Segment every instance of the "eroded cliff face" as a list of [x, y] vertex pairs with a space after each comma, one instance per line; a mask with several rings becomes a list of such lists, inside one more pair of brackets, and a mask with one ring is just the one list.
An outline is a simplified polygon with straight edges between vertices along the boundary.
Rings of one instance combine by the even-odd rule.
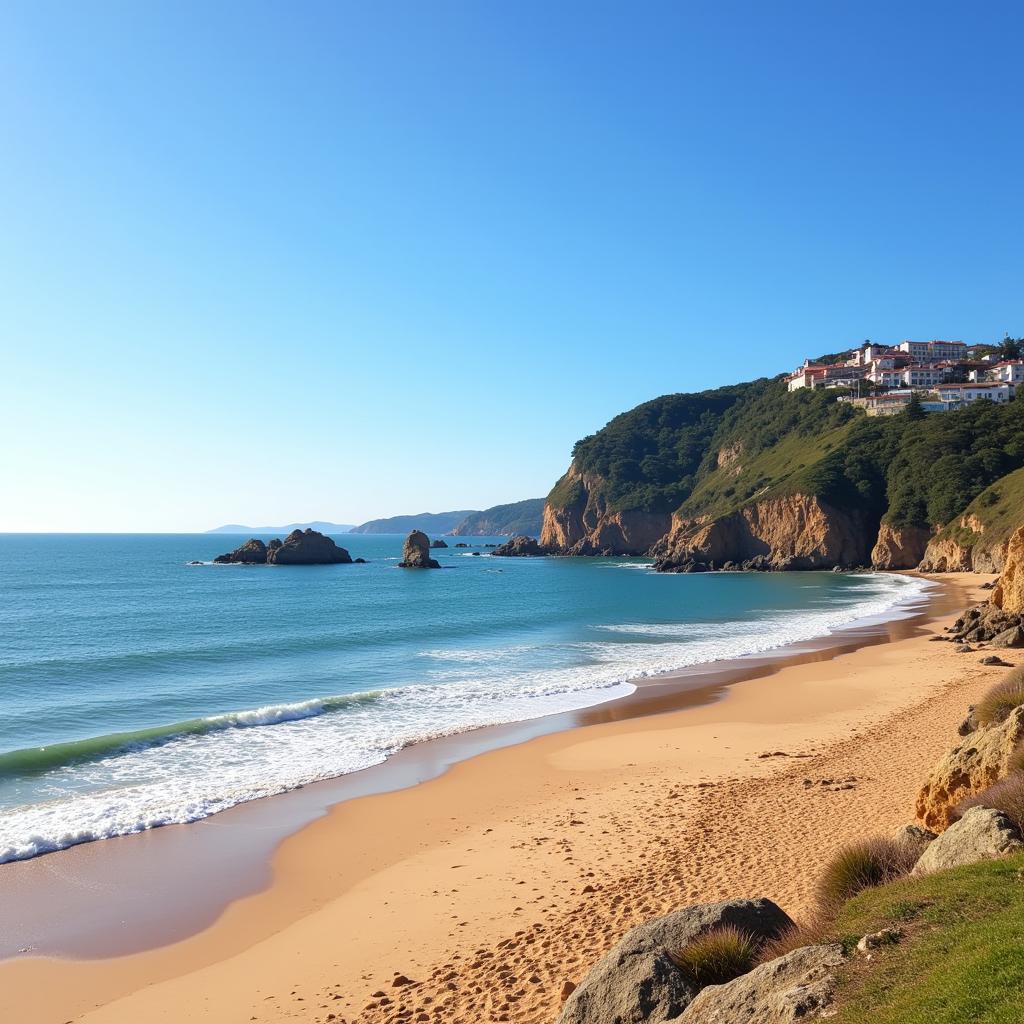
[[1012, 534], [1007, 544], [1002, 572], [999, 582], [993, 593], [992, 602], [1005, 611], [1015, 613], [1024, 613], [1024, 527], [1020, 527]]
[[764, 499], [717, 519], [706, 517], [691, 519], [674, 517], [670, 533], [651, 550], [661, 571], [680, 571], [722, 568], [729, 562], [735, 567], [775, 569], [818, 569], [867, 564], [875, 531], [857, 515], [852, 515], [825, 503], [816, 497], [797, 495]]
[[617, 511], [609, 510], [598, 479], [578, 471], [572, 466], [563, 482], [577, 492], [574, 500], [564, 507], [553, 507], [549, 501], [545, 506], [540, 541], [541, 546], [551, 553], [575, 555], [616, 554], [643, 555], [669, 531], [671, 515], [636, 511]]
[[907, 569], [916, 568], [923, 558], [928, 544], [932, 536], [932, 532], [924, 527], [909, 527], [899, 528], [883, 523], [880, 527], [875, 545], [871, 553], [871, 563], [874, 568], [885, 570]]
[[985, 525], [974, 514], [965, 514], [957, 521], [961, 531], [954, 536], [944, 532], [936, 536], [929, 542], [920, 562], [920, 570], [928, 572], [954, 572], [958, 571], [999, 572], [1003, 569], [1007, 548], [1007, 540], [990, 540], [986, 535]]

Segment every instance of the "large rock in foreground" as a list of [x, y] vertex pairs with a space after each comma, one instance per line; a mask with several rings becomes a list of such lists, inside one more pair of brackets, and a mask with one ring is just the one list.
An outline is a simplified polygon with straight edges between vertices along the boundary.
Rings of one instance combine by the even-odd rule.
[[943, 833], [928, 845], [912, 870], [912, 874], [920, 875], [1008, 855], [1024, 848], [1019, 831], [1001, 811], [978, 806], [972, 807]]
[[295, 529], [278, 545], [273, 543], [267, 553], [268, 564], [291, 565], [347, 564], [352, 562], [349, 552], [335, 543], [332, 539], [307, 527], [306, 531]]
[[435, 569], [440, 568], [440, 564], [434, 559], [430, 557], [430, 541], [425, 533], [415, 530], [410, 532], [404, 543], [402, 560], [398, 566], [405, 568], [430, 568]]
[[750, 972], [726, 984], [706, 987], [697, 995], [678, 1019], [682, 1024], [785, 1024], [812, 1019], [831, 1003], [835, 989], [835, 969], [845, 961], [841, 944], [831, 944], [799, 948], [779, 958], [761, 965]]
[[965, 798], [986, 789], [1007, 774], [1010, 758], [1016, 746], [1024, 737], [1024, 707], [1016, 707], [1002, 723], [978, 729], [968, 734], [963, 743], [950, 750], [932, 770], [917, 799], [916, 806], [917, 817], [930, 829], [940, 831], [950, 826], [956, 818], [955, 805]]
[[527, 556], [542, 556], [548, 554], [535, 538], [524, 535], [519, 535], [512, 538], [494, 548], [491, 555], [504, 557]]
[[215, 557], [214, 562], [220, 564], [265, 564], [267, 559], [267, 548], [261, 540], [255, 539], [250, 539], [232, 551]]
[[667, 916], [647, 922], [633, 929], [591, 970], [565, 1003], [558, 1024], [643, 1024], [677, 1019], [698, 992], [676, 963], [674, 954], [697, 937], [721, 926], [732, 925], [760, 941], [774, 938], [793, 924], [788, 915], [767, 898], [696, 905]]

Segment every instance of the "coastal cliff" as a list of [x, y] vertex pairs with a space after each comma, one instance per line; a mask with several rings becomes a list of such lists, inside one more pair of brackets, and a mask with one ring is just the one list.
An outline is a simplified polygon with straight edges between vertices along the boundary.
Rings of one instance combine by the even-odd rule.
[[1024, 522], [1024, 402], [978, 403], [958, 410], [924, 416], [870, 417], [832, 391], [806, 389], [788, 393], [783, 379], [760, 380], [704, 392], [663, 396], [620, 415], [574, 446], [570, 468], [550, 491], [544, 510], [540, 545], [551, 554], [653, 555], [663, 571], [728, 568], [815, 569], [867, 565], [886, 570], [902, 569], [1000, 571], [1010, 534]]
[[884, 570], [902, 570], [915, 568], [921, 562], [933, 532], [925, 527], [917, 526], [896, 527], [888, 523], [882, 522], [870, 557], [872, 568]]
[[828, 569], [836, 566], [859, 565], [867, 561], [870, 544], [862, 516], [837, 509], [815, 496], [795, 495], [761, 500], [719, 518], [703, 517], [692, 519], [674, 516], [670, 533], [652, 548], [658, 570], [666, 571], [720, 568], [731, 562], [736, 567], [775, 569]]
[[594, 474], [581, 473], [574, 464], [555, 488], [568, 498], [564, 504], [555, 504], [549, 499], [545, 505], [540, 538], [541, 547], [554, 553], [572, 555], [613, 554], [645, 555], [668, 531], [671, 520], [670, 514], [636, 510], [618, 511], [611, 509], [604, 493], [603, 481]]

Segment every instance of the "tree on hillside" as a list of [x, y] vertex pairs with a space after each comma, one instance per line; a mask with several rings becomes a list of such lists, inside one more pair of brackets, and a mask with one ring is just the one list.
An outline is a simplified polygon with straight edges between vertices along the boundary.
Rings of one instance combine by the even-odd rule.
[[909, 403], [905, 411], [906, 416], [911, 420], [922, 420], [927, 415], [922, 403], [919, 392], [913, 391], [911, 395]]
[[1024, 339], [1012, 339], [1007, 332], [999, 346], [999, 353], [1002, 359], [1019, 359], [1021, 356], [1022, 346], [1024, 346]]

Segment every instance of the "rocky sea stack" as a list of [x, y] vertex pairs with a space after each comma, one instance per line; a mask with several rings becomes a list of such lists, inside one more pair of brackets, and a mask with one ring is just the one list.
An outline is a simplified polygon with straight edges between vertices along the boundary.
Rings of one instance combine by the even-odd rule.
[[426, 534], [420, 531], [414, 530], [408, 534], [403, 546], [403, 556], [399, 566], [403, 568], [437, 569], [441, 566], [436, 560], [430, 557], [430, 541]]
[[492, 553], [495, 556], [509, 557], [518, 556], [542, 556], [548, 553], [534, 538], [524, 535], [519, 535], [511, 538], [504, 543], [495, 547]]
[[301, 530], [295, 529], [284, 540], [274, 539], [267, 546], [260, 539], [250, 539], [231, 552], [217, 556], [214, 561], [221, 564], [266, 564], [289, 565], [347, 564], [353, 562], [349, 552], [335, 543], [332, 539], [312, 529]]

